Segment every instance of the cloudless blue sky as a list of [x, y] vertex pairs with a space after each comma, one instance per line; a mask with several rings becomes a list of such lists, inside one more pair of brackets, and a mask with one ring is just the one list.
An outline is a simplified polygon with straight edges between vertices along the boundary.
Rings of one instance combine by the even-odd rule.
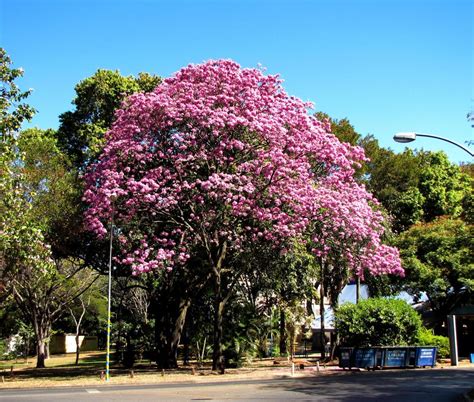
[[[315, 102], [316, 108], [336, 118], [348, 117], [360, 134], [373, 134], [383, 146], [399, 151], [404, 147], [391, 141], [397, 131], [414, 131], [437, 134], [461, 143], [474, 139], [465, 115], [473, 108], [473, 0], [260, 0], [177, 0], [173, 1], [131, 0], [0, 0], [0, 46], [5, 48], [12, 58], [15, 66], [24, 68], [25, 75], [20, 84], [24, 88], [35, 88], [29, 102], [39, 110], [32, 124], [42, 128], [57, 127], [59, 114], [70, 109], [76, 84], [100, 68], [118, 69], [124, 76], [144, 71], [167, 77], [189, 63], [199, 63], [209, 59], [230, 58], [245, 67], [256, 67], [259, 62], [271, 73], [279, 73], [289, 94]], [[431, 150], [445, 149], [453, 162], [469, 161], [467, 153], [445, 142], [420, 138], [409, 146]]]

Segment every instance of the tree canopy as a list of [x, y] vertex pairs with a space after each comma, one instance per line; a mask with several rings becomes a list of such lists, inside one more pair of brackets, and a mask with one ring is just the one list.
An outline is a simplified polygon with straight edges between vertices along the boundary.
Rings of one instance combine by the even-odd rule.
[[110, 127], [114, 119], [114, 114], [128, 96], [137, 92], [150, 92], [162, 81], [159, 77], [145, 73], [141, 73], [136, 77], [130, 76], [124, 77], [118, 71], [104, 70], [99, 69], [94, 75], [85, 79], [75, 86], [76, 96], [71, 103], [75, 106], [75, 110], [65, 112], [59, 116], [60, 124], [57, 135], [59, 140], [59, 145], [69, 157], [76, 167], [83, 168], [96, 158], [104, 143], [104, 134]]

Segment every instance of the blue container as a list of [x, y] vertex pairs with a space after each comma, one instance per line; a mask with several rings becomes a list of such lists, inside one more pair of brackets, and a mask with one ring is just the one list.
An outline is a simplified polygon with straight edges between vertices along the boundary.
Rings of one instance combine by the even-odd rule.
[[354, 356], [354, 366], [360, 368], [376, 368], [376, 348], [361, 348], [359, 349], [355, 349], [353, 354]]
[[408, 347], [407, 366], [410, 367], [416, 367], [416, 361], [417, 351], [417, 347]]
[[353, 365], [353, 348], [349, 347], [341, 347], [340, 349], [339, 362], [339, 367], [344, 368], [351, 368]]
[[418, 367], [422, 367], [429, 366], [434, 367], [436, 363], [436, 359], [437, 349], [436, 347], [416, 347], [416, 359], [415, 366]]
[[383, 363], [382, 366], [385, 367], [407, 367], [409, 363], [409, 349], [411, 348], [405, 347], [388, 347], [384, 349]]
[[471, 353], [470, 356], [470, 363], [474, 363], [474, 353]]

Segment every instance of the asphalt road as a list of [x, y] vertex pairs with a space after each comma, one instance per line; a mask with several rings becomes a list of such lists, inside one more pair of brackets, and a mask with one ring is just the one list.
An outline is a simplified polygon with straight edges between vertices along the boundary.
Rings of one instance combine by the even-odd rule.
[[474, 368], [440, 369], [363, 372], [353, 372], [301, 378], [241, 381], [227, 381], [199, 384], [193, 383], [129, 386], [105, 385], [94, 387], [77, 387], [21, 390], [0, 389], [0, 402], [13, 401], [17, 402], [26, 401], [140, 401], [202, 401], [206, 400], [221, 401], [258, 401], [262, 400], [277, 401], [390, 401], [415, 402], [460, 401], [459, 397], [465, 392], [474, 387]]

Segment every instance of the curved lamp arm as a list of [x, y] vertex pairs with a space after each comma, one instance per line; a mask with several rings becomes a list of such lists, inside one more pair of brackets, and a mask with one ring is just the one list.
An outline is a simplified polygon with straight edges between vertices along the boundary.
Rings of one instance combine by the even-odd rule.
[[460, 144], [449, 139], [442, 137], [430, 134], [424, 134], [412, 132], [405, 132], [403, 133], [399, 133], [395, 134], [393, 138], [396, 142], [405, 143], [411, 142], [415, 140], [417, 136], [424, 137], [433, 138], [445, 141], [450, 143], [462, 149], [468, 153], [472, 158], [474, 155], [472, 151]]

